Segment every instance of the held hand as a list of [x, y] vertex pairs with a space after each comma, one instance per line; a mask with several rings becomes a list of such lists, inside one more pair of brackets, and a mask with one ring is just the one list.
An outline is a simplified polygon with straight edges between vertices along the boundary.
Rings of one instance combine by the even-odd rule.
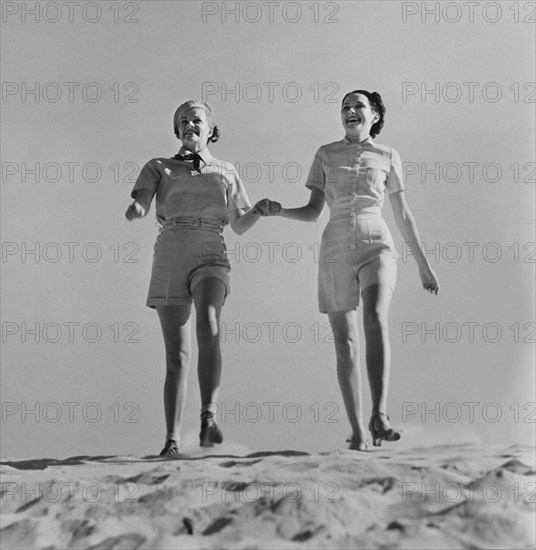
[[257, 202], [254, 207], [254, 212], [255, 212], [262, 216], [273, 216], [278, 215], [281, 211], [281, 204], [277, 202], [266, 199]]
[[128, 208], [125, 214], [126, 219], [130, 221], [135, 219], [144, 217], [146, 213], [144, 208], [141, 204], [136, 201], [134, 201]]
[[436, 275], [431, 268], [427, 266], [419, 267], [419, 274], [422, 282], [423, 288], [433, 294], [438, 295], [439, 289], [439, 285], [438, 280]]

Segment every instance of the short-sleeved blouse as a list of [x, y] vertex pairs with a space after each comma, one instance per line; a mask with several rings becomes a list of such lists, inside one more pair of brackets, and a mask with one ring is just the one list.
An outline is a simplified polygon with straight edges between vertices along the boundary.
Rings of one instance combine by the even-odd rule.
[[152, 192], [151, 200], [156, 195], [156, 216], [160, 224], [175, 218], [186, 216], [221, 220], [225, 224], [229, 223], [229, 212], [238, 209], [248, 209], [250, 204], [246, 191], [234, 166], [230, 163], [215, 158], [204, 151], [200, 153], [204, 163], [201, 163], [200, 173], [193, 169], [192, 163], [174, 158], [153, 158], [143, 166], [130, 196], [136, 200], [138, 190], [145, 189]]
[[379, 211], [383, 205], [385, 195], [404, 190], [401, 161], [399, 155], [394, 149], [374, 143], [370, 137], [360, 143], [351, 142], [346, 138], [320, 147], [316, 154], [307, 179], [306, 186], [311, 189], [314, 187], [324, 191], [327, 204], [331, 211], [331, 220], [361, 211]]

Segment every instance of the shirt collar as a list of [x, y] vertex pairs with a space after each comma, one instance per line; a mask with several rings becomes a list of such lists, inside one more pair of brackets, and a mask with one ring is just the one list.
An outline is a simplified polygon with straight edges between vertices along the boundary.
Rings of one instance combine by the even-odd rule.
[[365, 144], [374, 145], [374, 143], [369, 135], [367, 138], [361, 142], [358, 143], [350, 141], [347, 137], [348, 136], [345, 136], [342, 141], [342, 142], [346, 144], [357, 145], [363, 145]]
[[[201, 158], [205, 164], [207, 164], [211, 161], [215, 160], [213, 156], [209, 152], [207, 147], [204, 148], [197, 153]], [[179, 155], [188, 155], [193, 154], [189, 150], [182, 146], [178, 152]]]

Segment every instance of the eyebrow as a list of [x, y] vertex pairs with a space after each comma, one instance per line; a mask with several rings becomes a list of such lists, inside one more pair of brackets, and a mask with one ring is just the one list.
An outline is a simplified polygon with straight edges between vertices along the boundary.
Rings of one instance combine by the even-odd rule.
[[191, 119], [186, 118], [188, 117], [181, 117], [180, 121], [178, 122], [181, 123], [190, 120], [202, 120], [200, 116], [198, 114]]

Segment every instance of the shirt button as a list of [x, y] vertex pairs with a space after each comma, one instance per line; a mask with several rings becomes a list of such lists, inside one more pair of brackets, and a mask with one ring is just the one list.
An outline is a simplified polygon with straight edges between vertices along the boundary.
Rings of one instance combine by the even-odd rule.
[[352, 249], [355, 249], [356, 247], [357, 246], [353, 244], [349, 247]]

